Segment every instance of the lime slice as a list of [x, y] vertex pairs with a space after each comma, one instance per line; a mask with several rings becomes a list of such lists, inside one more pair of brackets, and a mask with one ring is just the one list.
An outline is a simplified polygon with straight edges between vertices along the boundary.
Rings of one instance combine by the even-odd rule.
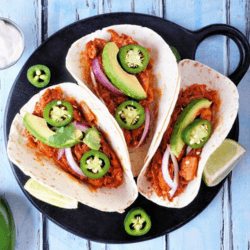
[[211, 155], [206, 163], [205, 167], [203, 171], [203, 180], [207, 186], [214, 186], [216, 185], [224, 179], [234, 167], [237, 163], [242, 157], [246, 151], [246, 149], [240, 145], [240, 144], [233, 140], [229, 139], [225, 139], [222, 143]]
[[25, 183], [24, 187], [30, 194], [40, 200], [52, 205], [62, 208], [72, 209], [76, 209], [78, 206], [78, 201], [74, 199], [61, 195], [42, 185], [35, 180], [31, 178]]

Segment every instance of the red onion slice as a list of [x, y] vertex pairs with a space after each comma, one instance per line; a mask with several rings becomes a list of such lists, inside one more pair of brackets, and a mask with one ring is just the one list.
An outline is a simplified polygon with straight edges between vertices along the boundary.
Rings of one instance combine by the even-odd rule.
[[75, 121], [73, 123], [75, 126], [75, 128], [85, 133], [86, 133], [87, 129], [89, 129], [89, 127], [80, 123], [79, 123]]
[[83, 177], [86, 177], [83, 173], [82, 171], [75, 161], [72, 154], [71, 149], [72, 148], [65, 148], [65, 153], [67, 161], [71, 169], [77, 174]]
[[191, 146], [188, 146], [186, 150], [186, 155], [187, 155], [191, 152], [192, 148]]
[[[172, 153], [171, 149], [169, 145], [167, 145], [167, 148], [164, 153], [162, 161], [162, 172], [164, 180], [171, 189], [169, 192], [170, 196], [170, 200], [173, 197], [178, 187], [178, 174], [179, 170], [178, 167], [178, 163], [175, 156]], [[172, 161], [174, 165], [174, 180], [172, 180], [169, 174], [168, 166], [169, 160], [169, 154], [171, 157]]]
[[90, 70], [91, 79], [93, 84], [96, 89], [96, 93], [98, 97], [101, 101], [105, 103], [104, 101], [97, 90], [98, 90], [97, 87], [97, 83], [95, 79], [95, 76], [92, 70]]
[[174, 165], [174, 180], [173, 184], [174, 184], [172, 188], [169, 192], [170, 196], [170, 200], [173, 197], [178, 187], [178, 182], [179, 170], [178, 163], [176, 158], [173, 154], [169, 145], [167, 147], [170, 153], [171, 158]]
[[102, 71], [102, 70], [99, 63], [97, 56], [93, 61], [92, 64], [93, 71], [95, 76], [97, 77], [98, 81], [102, 84], [112, 92], [116, 94], [122, 95], [126, 95], [122, 92], [111, 83]]
[[170, 153], [168, 148], [167, 148], [164, 153], [162, 161], [162, 174], [165, 181], [170, 188], [173, 189], [174, 183], [170, 176], [168, 166]]
[[150, 114], [149, 110], [147, 107], [145, 110], [145, 124], [143, 133], [140, 140], [138, 144], [135, 148], [135, 149], [139, 147], [140, 147], [140, 146], [145, 139], [149, 130], [151, 117]]
[[65, 149], [63, 148], [59, 148], [58, 155], [58, 159], [59, 161], [65, 152]]

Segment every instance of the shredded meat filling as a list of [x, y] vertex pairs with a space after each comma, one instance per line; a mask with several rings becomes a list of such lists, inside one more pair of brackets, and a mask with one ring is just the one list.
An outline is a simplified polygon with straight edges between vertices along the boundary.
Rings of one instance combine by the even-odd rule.
[[[125, 96], [118, 95], [114, 93], [109, 90], [104, 86], [96, 79], [97, 87], [92, 86], [96, 94], [96, 95], [103, 99], [110, 113], [114, 116], [117, 108], [121, 103], [129, 99], [129, 97]], [[86, 44], [86, 48], [83, 55], [86, 60], [88, 64], [89, 70], [92, 64], [93, 58], [94, 60], [97, 56], [103, 72], [105, 73], [103, 66], [102, 59], [102, 53], [104, 46], [108, 43], [105, 40], [97, 38], [91, 41]], [[153, 100], [153, 92], [150, 88], [150, 81], [149, 72], [152, 71], [152, 61], [151, 59], [146, 69], [136, 75], [137, 79], [141, 84], [147, 94], [147, 98], [138, 102], [145, 108], [150, 108], [150, 104]], [[137, 146], [139, 142], [143, 132], [145, 126], [141, 126], [141, 127], [135, 130], [131, 130], [123, 129], [125, 139], [128, 147], [133, 148]], [[133, 44], [139, 44], [128, 36], [124, 34], [119, 35], [113, 30], [107, 30], [111, 35], [110, 43], [113, 42], [120, 48], [126, 45]]]
[[[74, 172], [69, 166], [65, 156], [65, 154], [58, 160], [58, 148], [53, 148], [44, 144], [39, 141], [32, 135], [26, 130], [25, 135], [28, 139], [27, 146], [33, 148], [37, 148], [43, 155], [53, 159], [56, 165], [57, 165], [64, 169], [65, 171], [70, 173], [77, 178], [89, 185], [94, 189], [103, 187], [116, 188], [122, 184], [123, 180], [123, 170], [119, 161], [116, 155], [113, 151], [110, 146], [107, 142], [101, 133], [101, 147], [99, 151], [105, 154], [109, 158], [110, 162], [110, 167], [107, 173], [102, 177], [98, 179], [91, 179], [87, 177], [83, 177]], [[62, 89], [58, 87], [54, 89], [47, 89], [43, 95], [40, 99], [36, 104], [33, 114], [40, 117], [43, 117], [43, 110], [47, 104], [54, 100], [66, 100], [72, 105], [73, 109], [73, 120], [86, 125], [90, 127], [96, 125], [96, 117], [86, 105], [84, 102], [78, 103], [74, 98], [64, 97]], [[84, 153], [90, 149], [87, 145], [83, 143], [79, 143], [71, 148], [73, 157], [80, 167], [80, 161]]]
[[[213, 103], [209, 109], [200, 110], [200, 117], [207, 120], [213, 124], [216, 123], [215, 118], [212, 116], [218, 111], [220, 104], [219, 97], [217, 91], [211, 90], [207, 90], [207, 85], [201, 85], [195, 84], [188, 87], [185, 91], [181, 88], [176, 105], [171, 117], [169, 125], [163, 136], [161, 143], [154, 156], [146, 173], [147, 179], [152, 182], [152, 186], [154, 190], [159, 197], [163, 197], [168, 199], [172, 201], [174, 197], [179, 196], [185, 189], [187, 185], [197, 174], [197, 170], [201, 152], [202, 152], [202, 149], [192, 149], [190, 153], [186, 156], [186, 146], [184, 147], [177, 160], [179, 164], [178, 186], [177, 190], [171, 200], [169, 194], [170, 188], [165, 181], [162, 174], [161, 168], [163, 155], [165, 151], [168, 144], [170, 144], [171, 135], [178, 117], [184, 108], [193, 100], [200, 98], [205, 98], [213, 102]], [[168, 167], [170, 176], [173, 180], [174, 174], [174, 167], [172, 162], [170, 158]]]

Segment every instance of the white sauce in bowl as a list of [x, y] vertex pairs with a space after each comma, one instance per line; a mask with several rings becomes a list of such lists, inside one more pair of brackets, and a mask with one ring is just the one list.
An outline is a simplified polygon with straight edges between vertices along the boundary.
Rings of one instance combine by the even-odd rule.
[[19, 31], [9, 23], [6, 22], [2, 20], [0, 20], [0, 69], [5, 67], [6, 66], [11, 64], [18, 60], [21, 55], [22, 54], [24, 45], [23, 44], [23, 39]]

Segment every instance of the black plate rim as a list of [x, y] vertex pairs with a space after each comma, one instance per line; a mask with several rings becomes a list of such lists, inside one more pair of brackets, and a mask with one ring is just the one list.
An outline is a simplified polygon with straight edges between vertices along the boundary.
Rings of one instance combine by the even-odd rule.
[[[164, 231], [160, 234], [149, 236], [146, 235], [141, 238], [133, 238], [133, 240], [119, 241], [114, 240], [108, 241], [110, 240], [99, 240], [95, 238], [88, 237], [84, 237], [79, 233], [67, 228], [49, 216], [35, 203], [34, 199], [23, 187], [15, 171], [15, 168], [19, 168], [13, 164], [8, 158], [10, 164], [14, 175], [21, 189], [30, 202], [47, 218], [54, 223], [65, 230], [84, 239], [89, 240], [100, 243], [117, 244], [127, 244], [146, 241], [147, 240], [154, 239], [158, 237], [163, 236], [181, 227], [186, 224], [197, 216], [206, 209], [206, 208], [218, 194], [222, 186], [228, 177], [226, 178], [219, 184], [220, 186], [216, 194], [210, 199], [206, 206], [205, 206], [197, 212], [193, 213], [190, 217], [179, 224], [177, 226], [173, 227], [169, 230]], [[194, 35], [196, 31], [192, 31], [185, 28], [175, 23], [157, 16], [150, 15], [138, 13], [124, 12], [116, 12], [112, 13], [107, 13], [86, 18], [80, 20], [68, 25], [61, 29], [56, 32], [40, 45], [36, 48], [34, 52], [28, 58], [19, 72], [12, 86], [6, 103], [4, 115], [4, 121], [7, 117], [9, 104], [14, 90], [17, 83], [17, 80], [21, 74], [27, 62], [34, 54], [38, 49], [48, 42], [60, 32], [75, 25], [76, 23], [83, 22], [93, 19], [106, 16], [110, 16], [118, 14], [128, 14], [136, 16], [143, 16], [158, 19], [165, 22], [178, 27], [187, 33], [190, 33], [190, 35]], [[4, 126], [4, 135], [5, 147], [7, 148], [8, 135], [7, 134], [7, 126]], [[236, 136], [238, 141], [239, 127], [238, 115], [235, 124], [237, 133]]]

